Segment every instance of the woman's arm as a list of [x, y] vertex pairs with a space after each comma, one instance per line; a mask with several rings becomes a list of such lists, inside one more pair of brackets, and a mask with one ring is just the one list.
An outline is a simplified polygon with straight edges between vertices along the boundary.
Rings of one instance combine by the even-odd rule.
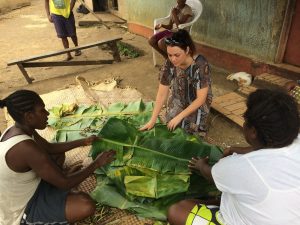
[[25, 141], [19, 145], [18, 154], [21, 158], [19, 162], [19, 166], [30, 168], [37, 173], [39, 177], [51, 184], [59, 188], [65, 189], [69, 189], [80, 183], [90, 175], [97, 169], [113, 161], [114, 159], [115, 151], [108, 151], [98, 155], [96, 159], [87, 167], [75, 173], [69, 175], [64, 173], [55, 163], [51, 158], [49, 154], [45, 151], [35, 142], [30, 140], [31, 141]]
[[249, 147], [231, 147], [224, 149], [223, 153], [223, 157], [225, 157], [233, 154], [234, 153], [240, 154], [244, 154], [254, 151], [259, 150], [257, 149], [252, 146], [247, 146]]
[[140, 130], [148, 130], [152, 129], [155, 124], [161, 110], [163, 106], [167, 99], [169, 92], [169, 86], [164, 85], [160, 84], [159, 85], [159, 86], [157, 94], [154, 108], [150, 121], [142, 127], [141, 126]]
[[179, 19], [178, 15], [180, 11], [180, 9], [179, 9], [175, 7], [176, 8], [173, 8], [171, 12], [172, 18], [171, 16], [172, 20], [171, 18], [172, 22], [172, 24], [175, 23], [176, 25], [177, 28], [180, 24], [186, 23], [188, 20], [192, 15], [188, 14], [185, 14]]
[[204, 158], [197, 157], [193, 157], [189, 162], [188, 168], [189, 167], [193, 172], [193, 170], [200, 171], [200, 172], [204, 178], [205, 177], [208, 180], [212, 182], [214, 182], [211, 171], [212, 167], [208, 164], [209, 159], [208, 157]]
[[49, 22], [53, 23], [51, 22], [53, 22], [51, 16], [49, 6], [49, 0], [45, 0], [45, 9]]
[[90, 145], [95, 141], [100, 139], [100, 138], [96, 136], [92, 136], [85, 138], [73, 141], [68, 142], [54, 143], [50, 143], [39, 135], [36, 131], [34, 134], [34, 139], [35, 141], [38, 145], [39, 146], [45, 150], [50, 154], [57, 154], [64, 153], [72, 149], [82, 146], [86, 146]]
[[70, 5], [70, 11], [71, 13], [75, 5], [75, 1], [77, 0], [71, 0]]
[[169, 121], [168, 125], [167, 125], [170, 130], [174, 130], [177, 126], [183, 119], [191, 114], [196, 111], [199, 107], [205, 103], [207, 97], [208, 91], [208, 87], [204, 87], [206, 88], [198, 89], [197, 92], [197, 97], [191, 104], [175, 117], [171, 120]]

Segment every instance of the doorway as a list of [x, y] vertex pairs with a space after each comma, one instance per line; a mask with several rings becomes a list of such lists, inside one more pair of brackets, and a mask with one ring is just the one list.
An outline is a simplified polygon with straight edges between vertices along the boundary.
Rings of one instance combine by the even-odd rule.
[[294, 65], [299, 67], [300, 65], [300, 0], [296, 0], [296, 6], [292, 20], [292, 21], [287, 41], [286, 48], [283, 59], [283, 62], [289, 64]]

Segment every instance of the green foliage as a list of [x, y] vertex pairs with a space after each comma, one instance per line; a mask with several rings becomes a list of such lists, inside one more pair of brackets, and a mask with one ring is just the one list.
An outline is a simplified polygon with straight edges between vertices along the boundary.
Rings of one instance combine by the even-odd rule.
[[120, 41], [118, 43], [117, 41], [117, 46], [120, 53], [120, 54], [129, 58], [136, 58], [140, 56], [140, 54], [135, 48], [128, 44]]
[[143, 103], [141, 100], [127, 104], [119, 103], [111, 104], [107, 109], [103, 109], [100, 105], [88, 105], [90, 106], [83, 105], [79, 106], [72, 104], [64, 104], [60, 106], [54, 107], [49, 110], [48, 125], [55, 129], [56, 133], [54, 139], [57, 142], [71, 141], [94, 134], [97, 135], [108, 118], [113, 117], [125, 119], [132, 124], [138, 126], [147, 122], [150, 118], [152, 113], [153, 107], [153, 102]]
[[[187, 135], [183, 130], [178, 129], [174, 132], [170, 132], [165, 125], [158, 125], [150, 131], [141, 132], [133, 125], [124, 120], [114, 118], [110, 118], [99, 133], [103, 140], [94, 143], [91, 152], [93, 159], [100, 153], [109, 149], [115, 149], [117, 153], [115, 161], [98, 172], [98, 179], [102, 180], [95, 189], [92, 195], [98, 202], [112, 206], [122, 207], [133, 211], [141, 216], [155, 218], [161, 220], [166, 220], [166, 211], [169, 205], [190, 195], [206, 198], [216, 194], [216, 188], [202, 177], [196, 175], [190, 176], [191, 174], [187, 166], [190, 159], [196, 156], [202, 157], [209, 156], [211, 165], [221, 158], [222, 152], [219, 148], [202, 142], [193, 136]], [[111, 196], [107, 199], [107, 193], [109, 188]], [[110, 189], [111, 185], [115, 188]]]
[[102, 204], [129, 210], [140, 216], [160, 220], [166, 220], [166, 210], [172, 204], [185, 198], [206, 198], [220, 194], [215, 187], [202, 177], [191, 173], [187, 166], [190, 159], [196, 156], [202, 157], [209, 156], [210, 164], [214, 164], [223, 154], [218, 147], [201, 142], [197, 137], [188, 135], [180, 128], [171, 133], [165, 125], [158, 124], [150, 131], [141, 132], [137, 129], [151, 118], [154, 103], [144, 103], [140, 100], [129, 104], [117, 103], [110, 105], [106, 110], [98, 105], [87, 106], [65, 105], [51, 108], [49, 117], [48, 124], [56, 130], [55, 141], [72, 141], [93, 134], [101, 136], [101, 141], [94, 143], [91, 150], [90, 155], [94, 158], [100, 153], [109, 149], [116, 149], [116, 161], [96, 171], [97, 185], [92, 195], [95, 200]]

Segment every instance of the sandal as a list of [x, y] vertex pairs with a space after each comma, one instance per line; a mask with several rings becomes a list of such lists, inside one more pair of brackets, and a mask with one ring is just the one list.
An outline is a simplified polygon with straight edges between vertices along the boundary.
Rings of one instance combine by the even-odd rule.
[[75, 51], [75, 55], [74, 53], [75, 56], [80, 56], [82, 54], [80, 50]]

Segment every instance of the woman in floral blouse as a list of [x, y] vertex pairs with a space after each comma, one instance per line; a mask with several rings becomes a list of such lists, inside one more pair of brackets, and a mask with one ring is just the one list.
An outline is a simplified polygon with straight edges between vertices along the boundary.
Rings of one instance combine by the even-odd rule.
[[184, 30], [180, 30], [164, 40], [167, 46], [168, 58], [161, 70], [160, 75], [160, 81], [154, 109], [150, 121], [139, 129], [142, 130], [149, 130], [153, 128], [160, 112], [167, 99], [167, 108], [166, 115], [167, 125], [170, 130], [174, 130], [176, 127], [180, 127], [184, 129], [189, 133], [204, 136], [207, 130], [207, 118], [209, 113], [212, 100], [210, 69], [208, 62], [202, 55], [196, 54], [195, 46], [188, 32]]

